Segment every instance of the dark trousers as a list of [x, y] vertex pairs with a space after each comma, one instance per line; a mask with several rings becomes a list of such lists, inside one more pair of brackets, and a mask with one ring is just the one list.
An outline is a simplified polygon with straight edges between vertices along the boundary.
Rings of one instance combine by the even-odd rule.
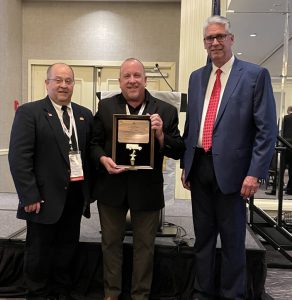
[[[194, 228], [196, 238], [194, 247], [196, 263], [195, 276], [195, 290], [207, 296], [207, 299], [216, 299], [219, 297], [223, 297], [227, 299], [240, 300], [244, 299], [246, 274], [245, 270], [246, 260], [245, 245], [246, 223], [246, 208], [244, 199], [237, 193], [225, 195], [219, 189], [214, 171], [213, 165], [212, 154], [204, 154], [203, 151], [196, 151], [200, 152], [195, 155], [193, 166], [190, 177], [192, 204]], [[221, 261], [216, 263], [221, 266], [220, 273], [220, 283], [215, 284], [216, 243], [219, 234], [221, 241]]]
[[[148, 300], [149, 298], [152, 280], [155, 238], [158, 229], [160, 210], [156, 211], [130, 211], [133, 234], [133, 270], [132, 275], [131, 300]], [[123, 252], [123, 241], [125, 233], [127, 208], [116, 208], [107, 206], [102, 204], [98, 204], [102, 234], [102, 245], [104, 273], [104, 288], [105, 296], [119, 296], [122, 291], [122, 274]]]
[[69, 189], [64, 210], [60, 219], [54, 224], [43, 224], [27, 221], [27, 227], [26, 246], [24, 258], [24, 271], [25, 281], [30, 295], [37, 296], [44, 296], [61, 294], [66, 295], [70, 293], [71, 287], [71, 272], [72, 264], [79, 240], [80, 230], [80, 225], [83, 203], [81, 195], [81, 186], [77, 183], [72, 183]]
[[285, 162], [287, 166], [288, 170], [288, 180], [286, 188], [286, 193], [291, 194], [292, 194], [292, 155], [291, 151], [287, 150], [285, 154]]

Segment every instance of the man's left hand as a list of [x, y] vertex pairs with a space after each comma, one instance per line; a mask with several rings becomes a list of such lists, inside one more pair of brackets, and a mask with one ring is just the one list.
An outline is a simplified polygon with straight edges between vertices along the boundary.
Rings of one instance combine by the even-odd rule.
[[250, 176], [246, 176], [243, 182], [241, 190], [241, 195], [244, 199], [248, 198], [252, 196], [256, 193], [258, 189], [260, 184], [258, 182], [258, 178], [256, 177]]

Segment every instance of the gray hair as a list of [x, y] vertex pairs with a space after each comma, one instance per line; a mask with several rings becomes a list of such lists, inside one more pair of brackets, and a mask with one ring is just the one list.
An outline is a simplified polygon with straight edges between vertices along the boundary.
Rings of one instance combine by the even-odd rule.
[[225, 26], [225, 31], [231, 34], [231, 28], [230, 21], [226, 18], [222, 16], [216, 15], [213, 16], [210, 16], [206, 21], [203, 27], [203, 31], [204, 35], [207, 27], [212, 24], [221, 24]]

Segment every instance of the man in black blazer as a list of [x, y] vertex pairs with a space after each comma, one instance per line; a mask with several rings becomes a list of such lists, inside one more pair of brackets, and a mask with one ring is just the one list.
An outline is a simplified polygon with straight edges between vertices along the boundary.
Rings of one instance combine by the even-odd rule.
[[[291, 145], [292, 143], [292, 106], [289, 106], [287, 110], [287, 115], [284, 116], [283, 125], [283, 136]], [[285, 160], [286, 164], [288, 167], [288, 180], [286, 188], [286, 194], [291, 195], [292, 195], [292, 152], [288, 150], [286, 151]]]
[[[149, 299], [152, 277], [154, 246], [154, 242], [159, 223], [160, 210], [164, 207], [163, 182], [162, 166], [164, 155], [179, 160], [184, 149], [183, 142], [178, 129], [178, 114], [176, 108], [169, 104], [153, 97], [145, 88], [146, 84], [146, 78], [143, 64], [137, 59], [131, 58], [124, 61], [121, 66], [119, 80], [122, 93], [99, 102], [98, 111], [94, 118], [93, 133], [91, 152], [93, 163], [98, 172], [94, 188], [94, 198], [97, 199], [102, 232], [102, 242], [104, 273], [104, 288], [106, 300], [116, 300], [121, 293], [122, 273], [122, 253], [123, 241], [126, 224], [126, 216], [128, 209], [130, 210], [133, 233], [133, 268], [131, 294], [131, 300], [145, 300]], [[150, 115], [151, 128], [155, 131], [154, 154], [154, 168], [150, 170], [128, 170], [124, 167], [119, 167], [112, 158], [113, 114], [135, 114]], [[137, 161], [140, 153], [137, 153]]]
[[77, 104], [71, 102], [74, 85], [74, 74], [71, 67], [61, 62], [48, 67], [47, 76], [45, 82], [48, 96], [41, 100], [28, 103], [19, 107], [16, 113], [11, 133], [9, 152], [9, 161], [11, 171], [19, 199], [17, 217], [26, 220], [27, 226], [26, 246], [24, 258], [24, 277], [29, 292], [28, 299], [46, 299], [52, 296], [58, 299], [70, 299], [69, 295], [71, 287], [70, 269], [79, 240], [81, 216], [89, 204], [89, 187], [90, 173], [87, 159], [91, 125], [93, 116], [90, 110]]

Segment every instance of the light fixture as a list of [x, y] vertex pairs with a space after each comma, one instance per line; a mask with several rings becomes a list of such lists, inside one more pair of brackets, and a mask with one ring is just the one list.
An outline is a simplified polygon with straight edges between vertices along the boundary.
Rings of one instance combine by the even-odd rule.
[[256, 37], [258, 35], [256, 33], [252, 33], [251, 35], [250, 33], [250, 37]]

